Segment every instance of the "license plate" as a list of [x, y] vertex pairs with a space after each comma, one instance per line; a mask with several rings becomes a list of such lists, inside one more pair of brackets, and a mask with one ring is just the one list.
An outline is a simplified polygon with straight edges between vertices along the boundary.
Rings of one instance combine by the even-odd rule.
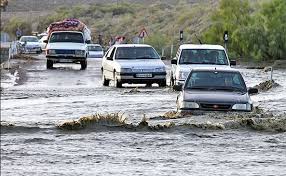
[[72, 60], [70, 59], [60, 59], [59, 62], [72, 62]]
[[136, 77], [139, 78], [151, 78], [152, 76], [152, 74], [136, 74]]

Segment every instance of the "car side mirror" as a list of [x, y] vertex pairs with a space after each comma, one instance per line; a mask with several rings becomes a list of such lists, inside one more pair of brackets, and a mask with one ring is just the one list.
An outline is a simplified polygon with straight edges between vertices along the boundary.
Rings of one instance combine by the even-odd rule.
[[175, 85], [174, 84], [173, 89], [177, 91], [182, 91], [183, 85], [179, 84], [181, 85]]
[[250, 95], [257, 94], [258, 93], [258, 89], [256, 88], [248, 88], [248, 92]]
[[109, 56], [108, 55], [107, 60], [114, 60]]
[[161, 59], [162, 60], [166, 60], [166, 56], [162, 56]]
[[48, 40], [43, 40], [44, 43], [48, 43]]
[[236, 66], [236, 60], [230, 60], [230, 66]]
[[91, 40], [86, 40], [85, 42], [86, 44], [90, 44], [91, 42]]
[[176, 65], [177, 64], [177, 60], [176, 59], [172, 59], [171, 62], [171, 64], [175, 64]]

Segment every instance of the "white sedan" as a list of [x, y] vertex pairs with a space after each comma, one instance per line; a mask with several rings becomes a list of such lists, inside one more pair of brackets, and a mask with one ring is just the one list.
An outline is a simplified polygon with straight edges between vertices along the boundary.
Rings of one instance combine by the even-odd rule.
[[137, 44], [119, 44], [111, 47], [107, 52], [103, 58], [102, 63], [102, 77], [104, 86], [108, 86], [111, 79], [114, 83], [115, 87], [122, 87], [122, 84], [127, 83], [147, 84], [147, 86], [151, 86], [153, 83], [157, 83], [161, 87], [166, 87], [166, 72], [165, 65], [162, 61], [160, 57], [154, 48], [149, 45]]
[[101, 45], [97, 44], [89, 44], [87, 45], [88, 49], [88, 57], [91, 58], [102, 58], [104, 54], [103, 47], [102, 49]]
[[42, 52], [38, 38], [35, 36], [22, 36], [19, 41], [20, 49], [21, 47], [21, 52], [26, 53], [36, 53], [38, 54]]

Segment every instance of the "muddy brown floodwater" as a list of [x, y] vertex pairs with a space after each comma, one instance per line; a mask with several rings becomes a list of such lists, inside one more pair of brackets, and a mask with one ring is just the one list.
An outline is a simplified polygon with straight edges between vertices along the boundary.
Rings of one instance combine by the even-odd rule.
[[[50, 70], [45, 69], [45, 56], [41, 55], [28, 62], [24, 60], [14, 60], [13, 64], [22, 63], [11, 72], [2, 72], [1, 81], [1, 175], [62, 175], [66, 176], [77, 175], [125, 175], [129, 176], [140, 175], [266, 175], [286, 175], [286, 70], [274, 70], [274, 79], [279, 86], [253, 96], [252, 99], [259, 108], [256, 113], [219, 113], [213, 112], [182, 116], [171, 112], [176, 110], [175, 100], [178, 93], [168, 88], [160, 88], [155, 85], [150, 89], [140, 85], [128, 85], [122, 89], [101, 86], [100, 59], [88, 59], [88, 70], [80, 70], [80, 65], [55, 64], [55, 68]], [[244, 77], [248, 86], [254, 86], [269, 79], [269, 74], [261, 70], [243, 68], [238, 66]], [[170, 64], [166, 61], [167, 69], [170, 70]]]

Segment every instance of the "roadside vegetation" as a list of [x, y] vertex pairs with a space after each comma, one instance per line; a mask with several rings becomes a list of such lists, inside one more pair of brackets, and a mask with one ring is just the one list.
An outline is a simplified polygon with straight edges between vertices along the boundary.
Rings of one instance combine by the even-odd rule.
[[[228, 50], [232, 58], [245, 58], [258, 61], [263, 60], [286, 59], [286, 0], [264, 0], [260, 1], [240, 0], [222, 0], [216, 1], [212, 0], [194, 3], [190, 3], [186, 0], [182, 0], [175, 4], [173, 3], [158, 2], [147, 5], [138, 3], [105, 3], [89, 5], [81, 5], [70, 7], [63, 7], [59, 8], [49, 15], [35, 18], [33, 26], [36, 26], [36, 30], [40, 32], [45, 31], [50, 23], [61, 20], [65, 18], [78, 18], [89, 26], [92, 32], [94, 42], [98, 42], [98, 36], [101, 35], [104, 41], [104, 45], [108, 45], [110, 38], [119, 35], [123, 35], [127, 38], [127, 42], [132, 42], [134, 37], [139, 35], [140, 30], [145, 27], [149, 35], [143, 41], [155, 47], [158, 52], [170, 58], [174, 56], [179, 43], [179, 30], [184, 30], [184, 43], [199, 43], [197, 38], [201, 39], [203, 43], [217, 44], [224, 45], [223, 36], [224, 31], [228, 31], [229, 35]], [[24, 22], [17, 18], [13, 18], [5, 24], [3, 29], [14, 36], [17, 26], [22, 25], [21, 28], [25, 29], [25, 33], [30, 32], [29, 22]], [[171, 46], [173, 46], [173, 53], [171, 53]]]

